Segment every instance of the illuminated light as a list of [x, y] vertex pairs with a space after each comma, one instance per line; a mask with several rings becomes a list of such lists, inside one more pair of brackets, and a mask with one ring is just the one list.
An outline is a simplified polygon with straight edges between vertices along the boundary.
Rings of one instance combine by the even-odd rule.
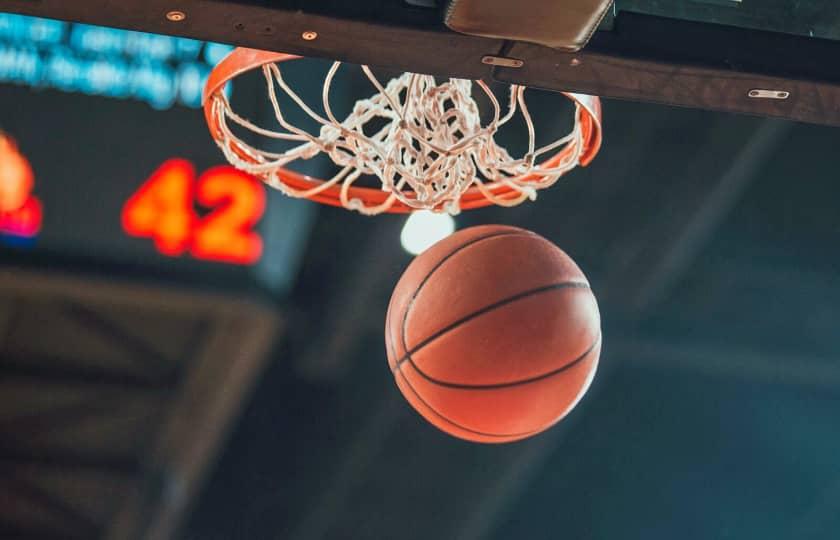
[[127, 31], [111, 28], [82, 24], [73, 24], [70, 36], [70, 44], [77, 50], [97, 54], [121, 54], [124, 50], [126, 38], [128, 33]]
[[140, 32], [128, 31], [125, 36], [125, 53], [130, 56], [161, 61], [166, 61], [175, 56], [176, 46], [175, 38], [170, 36]]
[[200, 108], [203, 88], [210, 70], [206, 66], [196, 63], [187, 63], [180, 67], [177, 75], [178, 79], [178, 101], [186, 106], [196, 108]]
[[56, 53], [50, 56], [45, 65], [45, 76], [52, 86], [65, 91], [73, 91], [77, 89], [78, 85], [78, 80], [81, 74], [80, 64], [74, 61], [71, 56], [57, 51]]
[[34, 18], [29, 26], [29, 35], [31, 40], [40, 43], [53, 44], [61, 42], [64, 38], [65, 31], [67, 26], [66, 22], [55, 20], [39, 18]]
[[206, 45], [204, 53], [204, 58], [207, 63], [211, 65], [216, 65], [234, 49], [234, 47], [229, 45], [210, 42]]
[[119, 61], [97, 60], [89, 64], [85, 74], [85, 79], [88, 87], [92, 93], [110, 96], [111, 97], [123, 97], [128, 95], [128, 88], [126, 84], [126, 70], [123, 64]]
[[203, 41], [44, 19], [0, 13], [0, 81], [26, 85], [36, 88], [52, 87], [63, 91], [142, 101], [157, 109], [168, 109], [177, 103], [193, 108], [200, 108], [202, 90], [212, 67], [231, 50], [231, 46]]
[[34, 186], [34, 176], [31, 166], [26, 158], [21, 154], [12, 140], [0, 133], [0, 212], [6, 213], [14, 211], [24, 206]]
[[146, 102], [156, 109], [161, 110], [171, 107], [174, 103], [177, 95], [175, 75], [170, 69], [162, 65], [149, 65], [147, 66], [138, 66], [129, 74], [129, 85], [132, 90], [132, 95]]
[[401, 234], [401, 245], [408, 252], [415, 255], [421, 253], [439, 241], [453, 233], [455, 229], [454, 219], [447, 213], [436, 213], [425, 210], [413, 212], [406, 221]]
[[[196, 182], [194, 168], [190, 162], [180, 159], [173, 159], [164, 163], [125, 203], [122, 213], [122, 227], [130, 236], [151, 238], [158, 252], [167, 256], [178, 256], [188, 251], [194, 258], [233, 264], [256, 264], [262, 255], [263, 241], [254, 228], [262, 217], [265, 207], [265, 188], [256, 179], [230, 166], [216, 167], [205, 172]], [[200, 218], [195, 211], [195, 202], [211, 211]]]
[[43, 218], [43, 209], [41, 201], [33, 195], [30, 195], [23, 206], [13, 211], [0, 213], [0, 234], [10, 236], [21, 238], [33, 238], [37, 236], [40, 231]]
[[198, 58], [204, 44], [202, 41], [189, 38], [177, 37], [175, 40], [175, 57], [181, 61], [196, 61]]
[[31, 238], [36, 236], [40, 230], [43, 217], [43, 211], [41, 201], [31, 194], [34, 184], [34, 177], [32, 169], [27, 159], [21, 154], [12, 140], [0, 133], [0, 234], [21, 238]]
[[252, 264], [257, 262], [262, 254], [263, 244], [262, 239], [253, 229], [265, 212], [265, 188], [252, 177], [232, 167], [222, 166], [207, 171], [198, 181], [196, 195], [197, 201], [200, 205], [214, 209], [211, 213], [203, 218], [200, 226], [196, 229], [191, 252], [196, 258], [241, 264]]
[[178, 256], [188, 248], [195, 219], [192, 203], [192, 193], [195, 174], [193, 165], [186, 160], [174, 159], [163, 164], [129, 199], [124, 206], [122, 213], [122, 222], [124, 230], [132, 236], [152, 238], [158, 251], [162, 254], [170, 256]]
[[0, 80], [23, 83], [33, 85], [38, 84], [41, 75], [42, 65], [41, 59], [34, 50], [26, 49], [20, 49], [12, 47], [4, 47], [0, 44]]
[[27, 40], [42, 43], [59, 43], [64, 39], [67, 22], [6, 13], [0, 13], [0, 38], [11, 40]]

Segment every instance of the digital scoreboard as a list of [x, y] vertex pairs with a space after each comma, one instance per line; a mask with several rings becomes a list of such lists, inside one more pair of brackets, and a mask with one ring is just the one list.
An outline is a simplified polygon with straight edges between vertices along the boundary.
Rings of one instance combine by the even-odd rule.
[[[118, 267], [123, 274], [133, 272], [157, 279], [179, 278], [235, 286], [258, 286], [282, 293], [291, 283], [313, 219], [314, 205], [288, 198], [228, 165], [208, 134], [199, 108], [201, 89], [212, 64], [229, 51], [231, 47], [192, 40], [25, 17], [0, 13], [0, 251], [3, 260], [15, 262], [32, 260], [52, 266], [64, 264], [93, 268]], [[234, 97], [248, 103], [248, 88], [233, 88]]]

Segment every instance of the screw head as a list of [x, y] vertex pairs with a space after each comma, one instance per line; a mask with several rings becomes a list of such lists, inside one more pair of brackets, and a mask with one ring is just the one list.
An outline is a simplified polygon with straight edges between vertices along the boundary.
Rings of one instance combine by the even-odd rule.
[[569, 63], [571, 67], [576, 67], [582, 64], [582, 61], [578, 58], [572, 58]]
[[314, 31], [304, 31], [301, 36], [304, 40], [308, 41], [312, 41], [318, 38], [318, 33]]
[[758, 97], [761, 93], [760, 91], [756, 90], [752, 90], [747, 94], [751, 97]]
[[179, 22], [184, 21], [187, 17], [185, 12], [181, 11], [174, 10], [166, 13], [166, 17], [168, 21], [175, 22]]

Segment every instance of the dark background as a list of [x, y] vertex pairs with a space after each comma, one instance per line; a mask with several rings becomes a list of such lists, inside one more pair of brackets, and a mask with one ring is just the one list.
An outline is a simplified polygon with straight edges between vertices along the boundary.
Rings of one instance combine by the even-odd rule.
[[[840, 535], [840, 358], [840, 271], [836, 129], [700, 111], [614, 101], [604, 102], [605, 142], [601, 154], [589, 168], [575, 171], [536, 200], [513, 209], [486, 209], [457, 216], [458, 228], [484, 223], [503, 223], [529, 228], [549, 238], [573, 256], [587, 274], [600, 303], [604, 332], [603, 359], [593, 386], [574, 412], [551, 431], [526, 441], [496, 447], [454, 440], [427, 424], [403, 401], [386, 367], [382, 328], [392, 287], [411, 258], [398, 245], [403, 216], [368, 217], [271, 195], [280, 207], [269, 208], [262, 231], [285, 239], [265, 249], [291, 289], [268, 287], [258, 270], [157, 257], [146, 240], [126, 238], [119, 229], [119, 205], [166, 157], [193, 158], [199, 169], [223, 161], [205, 131], [200, 111], [181, 109], [156, 113], [143, 104], [1, 86], [0, 124], [17, 138], [36, 170], [36, 193], [44, 199], [46, 219], [41, 237], [31, 251], [4, 250], [3, 264], [27, 266], [55, 274], [94, 273], [109, 280], [155, 281], [176, 290], [201, 284], [208, 290], [266, 298], [287, 321], [268, 364], [178, 536], [189, 540], [242, 539], [400, 538], [405, 539], [691, 538], [834, 539]], [[564, 118], [563, 97], [534, 93], [534, 110], [543, 126]], [[45, 325], [40, 340], [60, 339]]]

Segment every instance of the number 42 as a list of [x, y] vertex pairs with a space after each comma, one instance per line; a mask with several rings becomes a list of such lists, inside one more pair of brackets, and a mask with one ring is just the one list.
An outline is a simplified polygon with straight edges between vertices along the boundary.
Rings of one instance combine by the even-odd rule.
[[[181, 159], [173, 159], [164, 163], [126, 202], [122, 211], [122, 224], [125, 231], [131, 236], [152, 238], [159, 253], [169, 256], [178, 256], [188, 251], [194, 258], [236, 264], [254, 264], [260, 259], [263, 247], [262, 239], [253, 228], [259, 221], [265, 209], [265, 188], [254, 178], [230, 166], [220, 166], [209, 169], [196, 180], [195, 170], [191, 162]], [[195, 208], [196, 204], [212, 210], [200, 217]]]

